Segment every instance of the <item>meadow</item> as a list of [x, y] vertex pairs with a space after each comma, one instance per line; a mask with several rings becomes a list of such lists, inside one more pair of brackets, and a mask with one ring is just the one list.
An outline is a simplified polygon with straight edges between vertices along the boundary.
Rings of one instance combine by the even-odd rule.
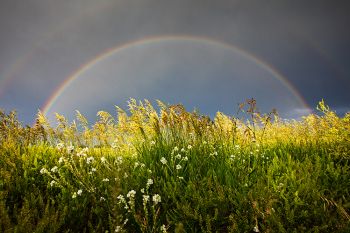
[[35, 126], [23, 126], [15, 112], [6, 113], [0, 110], [0, 232], [226, 232], [350, 232], [350, 112], [341, 118], [322, 101], [318, 105], [319, 114], [311, 114], [299, 120], [284, 120], [274, 111], [265, 114], [259, 113], [254, 100], [250, 100], [240, 105], [241, 116], [231, 117], [218, 112], [213, 120], [197, 112], [187, 112], [182, 105], [166, 105], [160, 101], [156, 110], [148, 101], [138, 102], [131, 98], [127, 112], [117, 106], [115, 115], [102, 111], [97, 113], [98, 120], [92, 125], [78, 110], [74, 121], [68, 122], [64, 116], [57, 114], [55, 125], [39, 112]]

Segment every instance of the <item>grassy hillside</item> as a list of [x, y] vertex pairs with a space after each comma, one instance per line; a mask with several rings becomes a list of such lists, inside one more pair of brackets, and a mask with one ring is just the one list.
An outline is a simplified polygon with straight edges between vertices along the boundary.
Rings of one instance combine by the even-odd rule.
[[340, 118], [322, 102], [317, 106], [322, 114], [305, 116], [301, 121], [286, 121], [279, 118], [275, 113], [261, 114], [257, 112], [254, 99], [241, 105], [241, 110], [248, 118], [244, 120], [218, 113], [214, 120], [196, 113], [188, 113], [181, 105], [167, 106], [160, 102], [158, 112], [146, 101], [138, 103], [131, 99], [128, 113], [118, 108], [116, 119], [106, 112], [98, 112], [98, 121], [92, 125], [78, 111], [76, 121], [69, 123], [63, 116], [57, 115], [57, 125], [52, 126], [40, 112], [34, 127], [23, 126], [18, 122], [16, 114], [0, 112], [0, 232], [249, 232], [350, 232], [350, 113]]

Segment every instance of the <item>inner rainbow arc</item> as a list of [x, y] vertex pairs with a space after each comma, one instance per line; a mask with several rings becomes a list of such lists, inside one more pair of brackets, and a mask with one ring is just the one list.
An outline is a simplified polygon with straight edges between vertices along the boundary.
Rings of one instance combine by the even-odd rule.
[[224, 42], [204, 37], [200, 37], [184, 35], [168, 36], [164, 36], [150, 37], [132, 41], [118, 46], [113, 47], [102, 53], [86, 63], [81, 66], [67, 78], [57, 87], [53, 93], [45, 103], [42, 107], [42, 112], [46, 115], [50, 111], [52, 107], [68, 86], [70, 86], [72, 82], [82, 76], [81, 75], [102, 61], [110, 56], [114, 55], [127, 49], [139, 46], [145, 46], [151, 44], [167, 41], [178, 41], [203, 42], [208, 43], [214, 45], [219, 45], [238, 53], [242, 56], [253, 62], [257, 65], [271, 74], [275, 78], [284, 86], [289, 90], [302, 106], [310, 111], [310, 107], [297, 90], [281, 73], [272, 66], [264, 61], [260, 59], [256, 56], [234, 45]]

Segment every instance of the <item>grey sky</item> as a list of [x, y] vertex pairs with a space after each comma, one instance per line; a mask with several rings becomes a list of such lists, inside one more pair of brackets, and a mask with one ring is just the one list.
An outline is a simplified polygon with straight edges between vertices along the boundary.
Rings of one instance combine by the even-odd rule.
[[[217, 0], [213, 1], [193, 0], [189, 1], [137, 0], [64, 0], [60, 1], [48, 0], [1, 0], [0, 17], [0, 107], [8, 110], [17, 109], [23, 122], [30, 123], [35, 116], [36, 111], [41, 108], [57, 87], [81, 66], [106, 50], [142, 38], [166, 35], [187, 35], [195, 37], [204, 37], [234, 45], [259, 58], [274, 67], [289, 80], [305, 99], [310, 106], [314, 107], [319, 100], [323, 98], [336, 110], [344, 114], [350, 107], [350, 33], [348, 29], [350, 20], [350, 4], [345, 1], [295, 1], [290, 0], [248, 1]], [[185, 99], [189, 109], [199, 104], [202, 112], [214, 114], [217, 110], [230, 113], [242, 96], [235, 97], [224, 87], [232, 85], [239, 85], [235, 79], [226, 77], [224, 73], [217, 72], [224, 82], [212, 97], [213, 103], [207, 105], [194, 100], [190, 89], [179, 93], [179, 99]], [[108, 96], [91, 109], [91, 114], [98, 111], [97, 107], [100, 103], [102, 108], [113, 104], [113, 96]], [[142, 97], [153, 97], [151, 87], [148, 92], [137, 89], [137, 93], [144, 93]], [[294, 105], [288, 109], [283, 109], [284, 112], [301, 112]], [[159, 92], [160, 97], [167, 99], [167, 91]], [[266, 105], [264, 97], [260, 97], [257, 102]], [[175, 57], [170, 61], [176, 63], [173, 67], [179, 67]], [[203, 82], [204, 85], [213, 85], [213, 82]], [[154, 91], [159, 90], [160, 86], [154, 85]], [[174, 75], [168, 74], [170, 79], [176, 79]], [[208, 72], [217, 69], [212, 65]], [[194, 77], [200, 82], [200, 74]], [[249, 98], [256, 96], [245, 96]]]

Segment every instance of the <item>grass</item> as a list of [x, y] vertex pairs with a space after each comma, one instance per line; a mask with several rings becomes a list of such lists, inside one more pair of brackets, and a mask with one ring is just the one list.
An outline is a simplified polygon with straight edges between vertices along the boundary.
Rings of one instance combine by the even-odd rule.
[[350, 142], [350, 113], [340, 118], [321, 101], [318, 107], [321, 114], [305, 116], [301, 121], [286, 121], [279, 118], [275, 113], [259, 114], [253, 99], [239, 106], [249, 119], [243, 120], [218, 113], [214, 120], [196, 113], [187, 112], [181, 105], [167, 106], [160, 102], [158, 113], [147, 100], [139, 103], [132, 99], [129, 103], [129, 114], [117, 107], [118, 114], [116, 120], [107, 112], [98, 112], [99, 120], [92, 126], [78, 111], [76, 121], [69, 123], [62, 115], [57, 115], [57, 126], [52, 126], [40, 112], [34, 127], [22, 126], [14, 112], [0, 112], [0, 232], [249, 232], [350, 232]]

